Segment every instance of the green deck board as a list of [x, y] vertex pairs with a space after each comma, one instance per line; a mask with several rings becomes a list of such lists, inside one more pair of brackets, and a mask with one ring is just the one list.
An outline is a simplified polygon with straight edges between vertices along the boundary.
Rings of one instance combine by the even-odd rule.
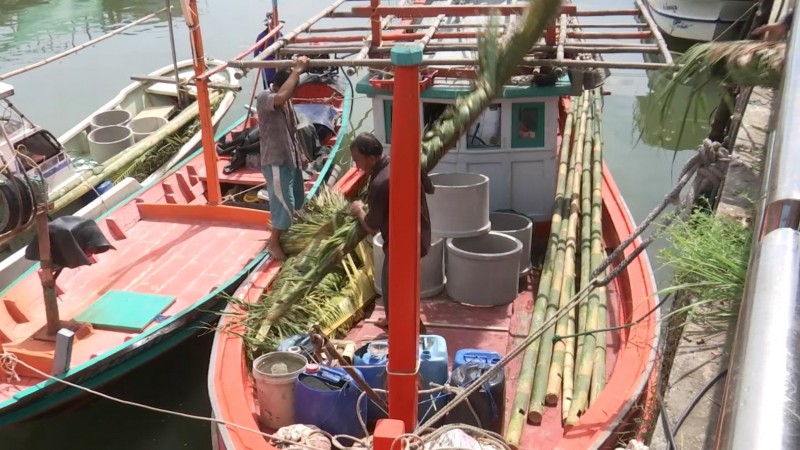
[[105, 294], [93, 304], [74, 318], [75, 321], [89, 323], [98, 328], [115, 329], [141, 332], [162, 312], [168, 308], [175, 300], [175, 296], [167, 296], [112, 290]]

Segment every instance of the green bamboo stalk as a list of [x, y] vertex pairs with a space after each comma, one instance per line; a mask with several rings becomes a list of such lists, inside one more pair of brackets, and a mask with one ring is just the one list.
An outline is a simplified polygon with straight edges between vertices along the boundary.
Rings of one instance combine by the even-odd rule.
[[[578, 102], [574, 100], [570, 105], [565, 122], [560, 151], [560, 157], [555, 198], [548, 245], [539, 282], [530, 328], [531, 332], [539, 328], [545, 319], [545, 312], [553, 275], [553, 267], [558, 244], [562, 218], [562, 211], [566, 199], [565, 194], [571, 143], [573, 134], [573, 125]], [[505, 437], [506, 441], [514, 445], [519, 444], [527, 413], [532, 392], [533, 374], [538, 355], [541, 340], [537, 340], [528, 347], [524, 352], [513, 405]]]
[[[592, 245], [592, 268], [598, 267], [606, 256], [602, 243], [602, 154], [603, 149], [602, 132], [602, 121], [598, 120], [595, 125], [595, 136], [593, 150], [593, 177], [594, 181], [592, 199], [593, 208], [592, 215], [593, 240]], [[606, 346], [607, 336], [605, 332], [600, 332], [595, 335], [596, 341], [594, 356], [592, 382], [589, 400], [589, 406], [593, 403], [604, 387], [606, 378]], [[598, 297], [598, 315], [597, 326], [599, 330], [608, 327], [607, 291], [604, 286], [596, 290]], [[602, 94], [597, 90], [594, 100], [596, 110], [601, 110]]]
[[[563, 394], [561, 406], [562, 412], [562, 421], [566, 421], [569, 412], [574, 394], [574, 381], [575, 357], [575, 337], [565, 338], [566, 349], [564, 361], [563, 386]], [[567, 331], [568, 336], [575, 334], [577, 324], [576, 323], [575, 308], [568, 314]]]
[[[546, 330], [542, 335], [540, 348], [533, 379], [533, 391], [527, 418], [530, 423], [538, 425], [542, 421], [549, 372], [553, 350], [553, 337], [555, 333], [555, 326]], [[547, 319], [553, 317], [560, 303], [560, 295], [564, 274], [563, 270], [566, 251], [566, 243], [569, 221], [562, 220], [559, 235], [559, 243], [555, 261], [553, 267], [554, 273], [545, 315]], [[580, 97], [581, 107], [581, 113], [578, 123], [578, 137], [573, 141], [568, 170], [567, 186], [565, 198], [571, 198], [573, 181], [575, 174], [575, 165], [577, 157], [578, 149], [582, 148], [582, 140], [585, 136], [585, 126], [587, 103], [587, 94]], [[569, 205], [565, 204], [562, 213], [564, 217], [569, 215]]]
[[[581, 241], [580, 246], [581, 250], [580, 259], [581, 274], [579, 286], [581, 290], [589, 283], [592, 269], [590, 260], [591, 250], [592, 228], [591, 224], [592, 204], [592, 145], [584, 145], [583, 150], [583, 161], [581, 185]], [[584, 338], [582, 334], [585, 330], [588, 300], [587, 298], [578, 305], [578, 314], [577, 331], [579, 335], [577, 341], [577, 355], [581, 355]], [[600, 111], [595, 110], [594, 113], [599, 116]]]
[[[591, 210], [588, 235], [590, 235], [590, 255], [586, 258], [584, 264], [588, 270], [588, 274], [582, 271], [582, 276], [587, 280], [582, 282], [584, 286], [588, 284], [591, 271], [603, 260], [602, 245], [602, 146], [600, 132], [601, 111], [597, 106], [596, 94], [593, 101], [596, 117], [593, 128], [593, 136], [591, 150], [591, 162], [592, 182], [590, 196]], [[590, 391], [593, 374], [598, 335], [591, 333], [584, 336], [583, 344], [578, 355], [577, 368], [572, 403], [564, 425], [571, 426], [577, 424], [579, 418], [588, 407]], [[584, 327], [584, 333], [604, 327], [600, 322], [600, 289], [596, 289], [589, 294]]]
[[[574, 164], [571, 168], [572, 174], [572, 185], [570, 189], [570, 199], [565, 248], [564, 264], [558, 309], [564, 308], [568, 304], [575, 292], [576, 242], [581, 200], [580, 200], [582, 172], [582, 155], [584, 147], [591, 146], [591, 140], [586, 138], [588, 133], [591, 129], [592, 119], [588, 100], [584, 97], [584, 105], [581, 116], [582, 120], [577, 141], [573, 150]], [[546, 390], [545, 405], [550, 406], [556, 406], [562, 390], [563, 370], [565, 355], [568, 345], [574, 345], [574, 339], [565, 340], [561, 339], [554, 344]], [[561, 336], [568, 335], [569, 314], [558, 320], [555, 331], [556, 335]], [[574, 311], [569, 313], [574, 317]]]

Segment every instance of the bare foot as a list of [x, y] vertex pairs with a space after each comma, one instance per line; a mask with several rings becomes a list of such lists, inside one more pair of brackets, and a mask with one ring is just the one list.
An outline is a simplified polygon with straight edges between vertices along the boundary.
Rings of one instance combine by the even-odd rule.
[[287, 258], [281, 247], [279, 241], [275, 240], [270, 240], [268, 247], [269, 252], [272, 258], [282, 262]]
[[382, 318], [375, 321], [375, 325], [380, 328], [387, 328], [387, 330], [389, 326], [388, 319], [384, 318]]

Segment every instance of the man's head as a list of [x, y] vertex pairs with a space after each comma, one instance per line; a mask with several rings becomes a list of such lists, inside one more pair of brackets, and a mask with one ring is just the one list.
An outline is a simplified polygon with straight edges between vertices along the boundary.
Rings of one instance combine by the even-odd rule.
[[383, 147], [379, 140], [373, 134], [364, 132], [360, 134], [354, 139], [350, 145], [351, 156], [357, 168], [370, 175], [377, 164], [383, 157]]
[[273, 79], [273, 90], [275, 91], [279, 90], [282, 85], [284, 84], [291, 74], [291, 69], [284, 68], [277, 71]]

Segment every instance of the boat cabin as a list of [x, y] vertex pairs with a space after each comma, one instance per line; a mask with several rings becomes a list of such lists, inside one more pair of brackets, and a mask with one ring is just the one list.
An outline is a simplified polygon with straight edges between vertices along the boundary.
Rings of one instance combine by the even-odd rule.
[[[36, 179], [43, 177], [49, 186], [60, 185], [75, 174], [65, 149], [53, 134], [32, 122], [26, 117], [7, 99], [14, 94], [14, 89], [10, 84], [0, 83], [0, 95], [2, 114], [0, 121], [3, 127], [3, 136], [0, 136], [0, 153], [4, 165], [8, 162], [13, 162], [13, 170], [18, 173], [27, 172], [28, 176]], [[19, 153], [23, 157], [15, 159], [15, 153]]]
[[[569, 95], [573, 88], [566, 73], [553, 84], [546, 86], [537, 86], [533, 80], [534, 75], [516, 77], [516, 85], [506, 85], [494, 104], [483, 113], [466, 134], [459, 139], [458, 144], [445, 155], [433, 172], [467, 172], [485, 174], [490, 180], [490, 211], [511, 210], [524, 214], [536, 222], [548, 220], [552, 213], [552, 200], [555, 193], [558, 143], [559, 97]], [[423, 130], [428, 129], [449, 105], [453, 104], [458, 97], [471, 91], [470, 79], [462, 76], [450, 76], [444, 71], [427, 71], [421, 93], [421, 125]], [[392, 110], [393, 93], [390, 85], [370, 74], [358, 82], [355, 90], [372, 98], [374, 134], [389, 150], [391, 146]]]

